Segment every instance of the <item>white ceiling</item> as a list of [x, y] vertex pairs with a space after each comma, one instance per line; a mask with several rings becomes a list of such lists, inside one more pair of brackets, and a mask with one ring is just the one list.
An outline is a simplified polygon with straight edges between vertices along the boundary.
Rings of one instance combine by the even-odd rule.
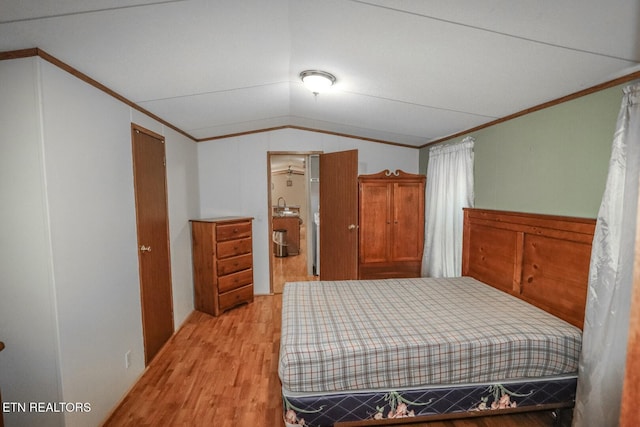
[[[187, 0], [165, 1], [139, 0], [0, 0], [0, 51], [38, 47], [198, 139], [291, 125], [416, 146], [465, 130], [637, 70], [640, 60], [640, 0], [545, 0], [531, 1], [495, 0], [267, 0]], [[298, 74], [305, 69], [322, 69], [338, 77], [332, 90], [316, 97], [303, 87]]]

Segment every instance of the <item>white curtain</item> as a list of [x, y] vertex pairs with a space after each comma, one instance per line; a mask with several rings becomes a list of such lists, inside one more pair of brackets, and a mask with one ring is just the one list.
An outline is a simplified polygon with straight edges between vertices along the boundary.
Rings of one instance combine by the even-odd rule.
[[594, 426], [603, 427], [618, 425], [625, 365], [634, 255], [634, 247], [638, 198], [638, 184], [640, 177], [640, 82], [624, 87], [622, 104], [614, 137], [606, 187], [598, 215], [592, 250], [582, 352], [579, 367], [578, 387], [574, 412], [574, 426]]
[[425, 243], [422, 267], [422, 275], [433, 277], [453, 277], [461, 275], [462, 258], [463, 212], [463, 207], [474, 207], [473, 149], [475, 140], [471, 137], [466, 137], [462, 142], [432, 147], [429, 151], [429, 158], [427, 168], [425, 222]]

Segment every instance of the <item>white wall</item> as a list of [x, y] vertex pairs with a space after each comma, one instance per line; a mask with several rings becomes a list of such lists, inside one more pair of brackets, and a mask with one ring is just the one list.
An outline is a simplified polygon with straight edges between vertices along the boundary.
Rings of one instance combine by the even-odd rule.
[[[0, 331], [0, 340], [5, 342], [6, 348], [0, 355], [0, 385], [4, 402], [53, 402], [61, 400], [55, 302], [53, 281], [42, 150], [38, 61], [34, 57], [10, 61], [0, 61]], [[6, 426], [61, 426], [63, 421], [62, 416], [54, 414], [45, 417], [30, 413], [5, 413]]]
[[305, 152], [315, 151], [330, 152], [358, 149], [359, 159], [359, 173], [375, 173], [385, 169], [395, 170], [399, 169], [411, 173], [418, 173], [419, 154], [417, 149], [375, 143], [356, 139], [294, 129], [279, 130], [199, 143], [198, 154], [200, 193], [200, 216], [207, 217], [234, 215], [251, 216], [255, 218], [253, 225], [254, 285], [256, 294], [269, 294], [269, 248], [270, 240], [268, 234], [270, 213], [269, 209], [267, 180], [267, 152], [282, 151]]
[[[87, 425], [87, 419], [100, 421], [100, 414], [106, 414], [121, 395], [140, 373], [144, 367], [138, 274], [135, 211], [132, 174], [130, 116], [128, 107], [48, 63], [43, 62], [42, 73], [46, 179], [48, 191], [56, 298], [57, 302], [63, 396], [64, 401], [91, 402], [92, 414], [66, 415], [67, 425]], [[124, 370], [124, 353], [132, 350], [132, 368]]]
[[[131, 147], [131, 121], [165, 135], [166, 141], [174, 316], [176, 326], [180, 325], [193, 308], [190, 241], [188, 219], [198, 214], [197, 151], [195, 143], [43, 60], [30, 59], [0, 62], [2, 89], [11, 87], [11, 98], [0, 97], [2, 156], [3, 183], [13, 183], [10, 189], [3, 187], [3, 206], [12, 207], [11, 215], [2, 211], [3, 236], [0, 245], [3, 262], [13, 260], [7, 274], [2, 270], [0, 309], [0, 338], [5, 340], [7, 348], [0, 356], [0, 379], [4, 401], [86, 402], [91, 404], [91, 412], [83, 414], [64, 414], [64, 420], [57, 414], [7, 414], [8, 426], [47, 425], [88, 426], [99, 425], [144, 370]], [[132, 353], [132, 366], [126, 370], [124, 355], [130, 349]], [[15, 112], [17, 100], [21, 111]], [[4, 203], [6, 193], [10, 203]]]

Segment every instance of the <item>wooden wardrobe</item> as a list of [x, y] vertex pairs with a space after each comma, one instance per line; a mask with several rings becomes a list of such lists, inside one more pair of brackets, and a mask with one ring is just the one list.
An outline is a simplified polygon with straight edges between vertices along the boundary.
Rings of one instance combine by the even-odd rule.
[[388, 170], [375, 174], [358, 176], [359, 190], [359, 279], [376, 279], [398, 277], [420, 277], [421, 269], [424, 239], [425, 191], [425, 175], [410, 174], [399, 170], [394, 172]]

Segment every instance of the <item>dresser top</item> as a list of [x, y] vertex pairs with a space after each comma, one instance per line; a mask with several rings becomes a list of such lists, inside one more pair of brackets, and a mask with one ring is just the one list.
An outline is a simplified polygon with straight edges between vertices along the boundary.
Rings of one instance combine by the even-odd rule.
[[231, 216], [223, 216], [219, 217], [210, 218], [196, 219], [191, 219], [190, 222], [206, 222], [219, 223], [232, 222], [249, 221], [253, 220], [253, 217]]

